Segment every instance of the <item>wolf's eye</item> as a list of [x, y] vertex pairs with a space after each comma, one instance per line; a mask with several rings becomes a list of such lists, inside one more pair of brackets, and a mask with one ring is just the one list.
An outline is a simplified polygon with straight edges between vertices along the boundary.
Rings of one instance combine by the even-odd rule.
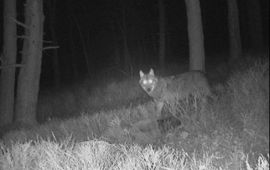
[[154, 80], [150, 79], [148, 80], [150, 84], [154, 82], [152, 81]]
[[147, 80], [143, 80], [143, 84], [147, 84]]

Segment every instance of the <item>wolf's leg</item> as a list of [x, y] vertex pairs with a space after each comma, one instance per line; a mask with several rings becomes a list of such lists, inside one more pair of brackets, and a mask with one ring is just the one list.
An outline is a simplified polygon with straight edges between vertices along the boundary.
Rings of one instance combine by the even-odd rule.
[[160, 101], [155, 101], [156, 104], [157, 116], [159, 119], [161, 116], [162, 110], [164, 106], [164, 102]]

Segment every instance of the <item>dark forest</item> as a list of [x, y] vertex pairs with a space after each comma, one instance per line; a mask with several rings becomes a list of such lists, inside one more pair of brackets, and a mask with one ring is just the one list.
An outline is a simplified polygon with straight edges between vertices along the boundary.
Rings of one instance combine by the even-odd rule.
[[269, 169], [269, 0], [1, 0], [0, 5], [0, 123], [0, 169], [160, 169], [190, 169], [229, 170], [233, 169], [264, 170]]

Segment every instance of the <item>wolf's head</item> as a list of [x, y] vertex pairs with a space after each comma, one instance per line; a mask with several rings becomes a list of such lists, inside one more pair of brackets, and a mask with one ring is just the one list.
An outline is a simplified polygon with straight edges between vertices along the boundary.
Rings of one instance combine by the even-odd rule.
[[155, 89], [158, 81], [157, 77], [154, 74], [154, 72], [152, 68], [151, 68], [148, 74], [144, 74], [140, 69], [140, 80], [139, 82], [142, 88], [149, 94]]

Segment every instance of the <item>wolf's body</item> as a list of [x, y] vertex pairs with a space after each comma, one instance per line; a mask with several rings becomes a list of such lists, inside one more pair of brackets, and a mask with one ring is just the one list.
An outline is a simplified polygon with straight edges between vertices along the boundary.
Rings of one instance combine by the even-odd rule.
[[203, 73], [199, 71], [192, 71], [184, 73], [179, 75], [167, 77], [161, 78], [163, 77], [156, 77], [153, 70], [152, 68], [149, 73], [145, 74], [140, 70], [140, 85], [150, 97], [152, 97], [157, 104], [158, 110], [158, 114], [160, 115], [165, 103], [166, 104], [174, 104], [182, 100], [187, 100], [191, 95], [197, 99], [205, 99], [206, 97], [211, 95], [210, 87], [208, 83], [207, 79]]

